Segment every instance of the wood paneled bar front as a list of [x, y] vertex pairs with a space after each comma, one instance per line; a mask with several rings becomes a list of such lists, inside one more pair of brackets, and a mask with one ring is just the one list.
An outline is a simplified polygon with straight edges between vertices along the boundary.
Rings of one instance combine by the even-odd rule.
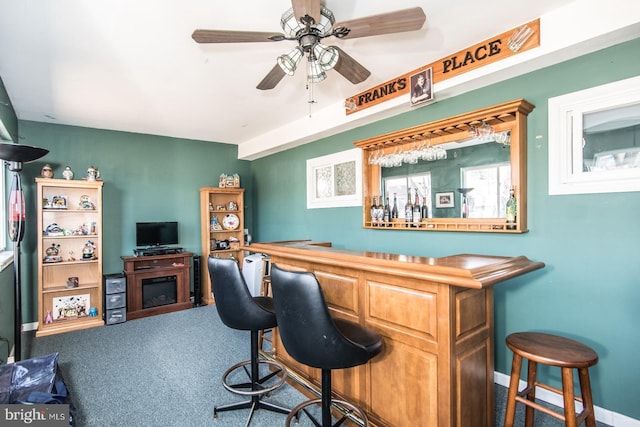
[[[333, 315], [355, 321], [380, 333], [384, 339], [384, 351], [366, 365], [333, 372], [333, 388], [336, 393], [362, 407], [376, 426], [405, 426], [412, 425], [445, 427], [494, 426], [494, 364], [493, 285], [544, 267], [544, 263], [532, 261], [523, 256], [509, 257], [464, 254], [435, 258], [339, 249], [326, 242], [289, 241], [266, 243], [255, 243], [244, 249], [271, 255], [271, 262], [284, 269], [313, 272], [319, 280]], [[301, 365], [288, 356], [276, 332], [274, 343], [276, 358], [317, 387], [320, 383], [320, 370]]]

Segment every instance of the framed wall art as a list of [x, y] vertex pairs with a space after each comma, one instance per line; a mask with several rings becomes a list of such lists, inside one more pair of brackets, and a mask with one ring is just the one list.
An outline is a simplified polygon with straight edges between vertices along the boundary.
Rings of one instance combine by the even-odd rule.
[[441, 192], [435, 194], [435, 208], [451, 208], [455, 207], [455, 203], [454, 192]]

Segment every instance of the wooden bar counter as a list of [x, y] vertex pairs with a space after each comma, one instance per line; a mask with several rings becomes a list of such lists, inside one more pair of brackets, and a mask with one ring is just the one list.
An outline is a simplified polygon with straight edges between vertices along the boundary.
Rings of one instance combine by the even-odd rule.
[[[531, 261], [525, 257], [504, 257], [466, 254], [437, 258], [410, 256], [332, 248], [330, 243], [306, 241], [255, 243], [245, 249], [270, 255], [273, 263], [284, 269], [313, 272], [320, 282], [333, 315], [354, 321], [373, 329], [383, 336], [385, 349], [368, 364], [346, 370], [333, 371], [333, 388], [338, 394], [363, 408], [374, 425], [381, 426], [429, 426], [485, 427], [494, 426], [493, 285], [543, 267], [544, 263]], [[274, 343], [276, 357], [294, 371], [316, 385], [320, 383], [320, 371], [297, 363], [286, 354], [276, 332]]]

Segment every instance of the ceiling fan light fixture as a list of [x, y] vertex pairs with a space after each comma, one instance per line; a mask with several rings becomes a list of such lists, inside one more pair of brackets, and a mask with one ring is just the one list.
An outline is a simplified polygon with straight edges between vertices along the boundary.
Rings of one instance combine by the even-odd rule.
[[286, 54], [282, 55], [277, 58], [277, 62], [280, 67], [286, 74], [290, 75], [294, 74], [298, 64], [302, 58], [303, 52], [300, 47], [297, 47], [292, 50]]
[[326, 46], [320, 43], [318, 43], [314, 46], [313, 51], [314, 55], [320, 65], [324, 71], [331, 69], [336, 65], [339, 59], [339, 55], [338, 50], [333, 47]]
[[335, 18], [333, 14], [330, 10], [323, 6], [321, 6], [320, 17], [320, 23], [315, 23], [312, 27], [316, 29], [323, 37], [331, 33], [332, 28], [335, 22]]
[[284, 12], [280, 20], [281, 26], [286, 35], [290, 38], [295, 38], [298, 32], [299, 32], [305, 28], [301, 24], [296, 18], [294, 14], [293, 8], [289, 8], [288, 10]]
[[311, 83], [315, 83], [320, 82], [326, 79], [327, 75], [326, 76], [325, 70], [319, 62], [318, 60], [309, 58], [308, 64], [307, 81]]

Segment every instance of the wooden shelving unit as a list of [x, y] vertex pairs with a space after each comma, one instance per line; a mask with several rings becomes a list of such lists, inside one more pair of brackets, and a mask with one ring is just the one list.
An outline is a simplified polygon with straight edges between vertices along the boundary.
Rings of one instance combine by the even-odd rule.
[[[212, 294], [211, 283], [208, 272], [207, 261], [209, 255], [222, 258], [234, 257], [241, 265], [244, 257], [244, 252], [241, 248], [244, 240], [244, 189], [238, 188], [229, 188], [207, 187], [200, 190], [201, 226], [202, 260], [202, 301], [207, 304], [214, 303]], [[225, 222], [225, 218], [229, 215], [238, 217], [237, 227], [229, 227], [225, 224], [233, 221]], [[217, 249], [216, 242], [230, 240], [228, 249]], [[212, 229], [212, 218], [216, 218], [219, 227]], [[235, 203], [235, 209], [232, 208]]]
[[[42, 336], [104, 325], [103, 317], [102, 262], [102, 181], [65, 180], [59, 179], [36, 178], [37, 189], [38, 257], [38, 329], [35, 336]], [[93, 255], [84, 259], [83, 251], [88, 241], [93, 243]], [[78, 287], [68, 287], [67, 282], [70, 277], [78, 277]], [[58, 252], [54, 257], [46, 252], [55, 246]], [[52, 224], [57, 225], [58, 231], [51, 231]]]

